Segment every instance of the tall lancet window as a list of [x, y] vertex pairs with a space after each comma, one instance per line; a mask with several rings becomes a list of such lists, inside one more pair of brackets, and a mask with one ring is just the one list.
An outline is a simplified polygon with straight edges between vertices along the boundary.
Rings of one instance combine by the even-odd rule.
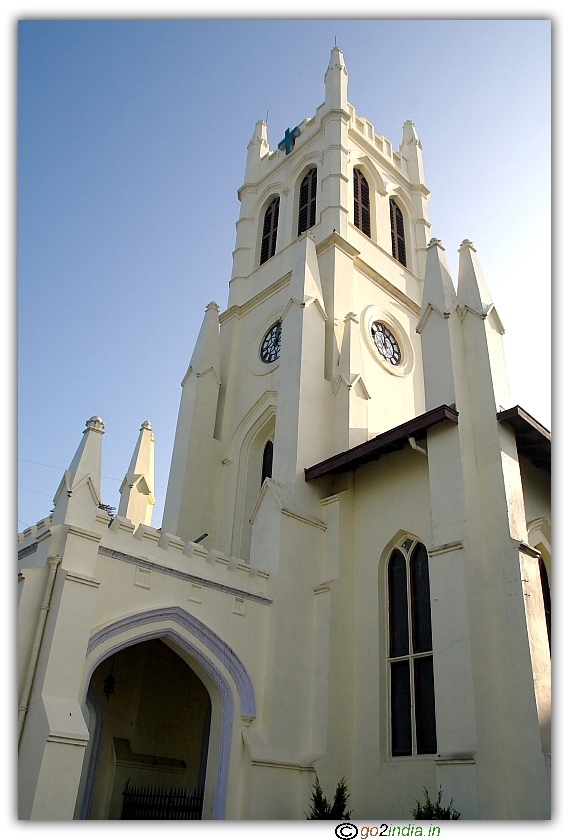
[[277, 196], [270, 204], [265, 212], [262, 236], [260, 262], [260, 266], [275, 254], [278, 224], [280, 199]]
[[362, 172], [357, 169], [353, 169], [354, 212], [354, 222], [356, 227], [369, 237], [371, 237], [370, 191], [368, 183]]
[[315, 225], [316, 216], [317, 169], [313, 168], [306, 174], [301, 183], [299, 198], [298, 236]]
[[404, 227], [404, 221], [402, 212], [394, 199], [390, 199], [390, 217], [391, 225], [392, 253], [393, 257], [406, 267], [406, 253]]
[[539, 558], [539, 567], [544, 607], [548, 640], [550, 649], [551, 643], [551, 600], [548, 576], [545, 564], [542, 558]]
[[266, 478], [272, 478], [273, 450], [273, 440], [268, 440], [265, 445], [262, 457], [262, 463], [261, 484], [262, 486]]
[[392, 756], [431, 754], [437, 753], [430, 597], [428, 558], [425, 546], [408, 538], [401, 546], [392, 552], [388, 565], [389, 659], [389, 667]]

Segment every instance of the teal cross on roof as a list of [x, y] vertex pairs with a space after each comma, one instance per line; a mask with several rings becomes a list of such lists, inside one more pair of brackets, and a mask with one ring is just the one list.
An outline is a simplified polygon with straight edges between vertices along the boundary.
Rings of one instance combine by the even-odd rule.
[[286, 154], [290, 153], [294, 147], [295, 143], [295, 139], [300, 135], [300, 130], [297, 125], [293, 130], [287, 129], [285, 135], [283, 139], [278, 145], [279, 151], [284, 149]]

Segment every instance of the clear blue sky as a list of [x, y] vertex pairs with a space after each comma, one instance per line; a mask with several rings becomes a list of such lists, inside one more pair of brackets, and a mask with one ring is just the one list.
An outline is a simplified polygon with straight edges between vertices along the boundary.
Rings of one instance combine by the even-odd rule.
[[349, 68], [349, 102], [398, 148], [404, 120], [413, 119], [422, 142], [433, 234], [443, 241], [454, 274], [459, 243], [466, 237], [474, 242], [503, 323], [513, 399], [546, 425], [550, 424], [550, 22], [533, 20], [137, 20], [79, 21], [30, 20], [19, 23], [18, 115], [19, 431], [19, 529], [48, 514], [53, 494], [80, 441], [86, 418], [98, 413], [105, 420], [103, 497], [106, 503], [118, 506], [118, 489], [143, 420], [151, 420], [156, 436], [156, 527], [160, 524], [181, 387], [206, 304], [214, 299], [225, 309], [239, 207], [236, 192], [242, 183], [247, 145], [256, 121], [269, 114], [269, 145], [274, 149], [286, 129], [311, 116], [324, 98], [323, 77], [335, 36]]

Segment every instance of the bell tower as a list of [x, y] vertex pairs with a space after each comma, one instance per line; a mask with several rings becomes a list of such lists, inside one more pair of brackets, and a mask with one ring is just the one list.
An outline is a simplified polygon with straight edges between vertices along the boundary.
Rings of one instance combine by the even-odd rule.
[[[425, 411], [420, 339], [414, 330], [420, 312], [429, 224], [421, 145], [414, 124], [406, 121], [398, 152], [348, 101], [348, 74], [342, 50], [333, 48], [325, 75], [325, 99], [314, 115], [287, 127], [276, 151], [269, 148], [266, 122], [257, 122], [248, 149], [244, 183], [237, 192], [241, 203], [227, 309], [219, 314], [219, 337], [214, 336], [217, 314], [210, 303], [197, 346], [210, 348], [208, 358], [197, 367], [193, 360], [185, 380], [163, 527], [187, 540], [208, 531], [206, 541], [248, 562], [253, 510], [261, 489], [262, 453], [266, 440], [273, 441], [273, 478], [292, 501], [318, 512], [313, 488], [304, 482], [304, 468], [360, 443]], [[198, 396], [206, 387], [208, 408], [197, 410]], [[195, 446], [198, 459], [188, 457], [189, 447]], [[211, 487], [204, 493], [204, 475]], [[186, 394], [190, 382], [193, 398]]]
[[[550, 812], [550, 559], [549, 432], [510, 400], [502, 340], [504, 330], [471, 241], [461, 243], [458, 282], [454, 286], [441, 240], [431, 237], [420, 139], [412, 121], [405, 122], [399, 151], [350, 105], [345, 57], [335, 46], [326, 70], [324, 101], [308, 119], [292, 113], [275, 150], [269, 149], [266, 122], [258, 122], [249, 143], [227, 309], [210, 301], [184, 378], [162, 528], [153, 528], [154, 436], [150, 422], [144, 421], [121, 488], [118, 515], [112, 518], [100, 495], [103, 420], [88, 419], [83, 439], [55, 494], [53, 514], [19, 535], [20, 814], [33, 819], [111, 816], [130, 766], [170, 775], [193, 766], [206, 819], [301, 819], [309, 806], [315, 771], [327, 792], [346, 777], [355, 819], [409, 819], [423, 786], [434, 799], [439, 789], [465, 819], [548, 819]], [[183, 753], [185, 716], [171, 715], [167, 734], [161, 730], [166, 703], [156, 701], [157, 737], [145, 725], [131, 731], [135, 681], [166, 701], [177, 689], [159, 678], [177, 657], [190, 667], [210, 701]], [[132, 650], [144, 644], [168, 658], [149, 686], [139, 665], [123, 673]], [[119, 701], [105, 719], [93, 698], [102, 693]], [[117, 692], [104, 691], [108, 673], [116, 673]], [[99, 752], [99, 731], [108, 745]]]

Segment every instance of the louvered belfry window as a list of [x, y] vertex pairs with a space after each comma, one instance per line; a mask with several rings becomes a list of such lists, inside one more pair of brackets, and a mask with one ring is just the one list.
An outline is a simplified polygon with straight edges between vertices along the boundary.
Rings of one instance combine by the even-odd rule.
[[275, 254], [279, 212], [279, 204], [280, 200], [277, 196], [270, 204], [265, 212], [262, 237], [260, 265], [267, 261]]
[[298, 236], [315, 225], [316, 216], [317, 168], [312, 168], [304, 177], [300, 187], [299, 202]]
[[370, 193], [368, 183], [362, 172], [357, 169], [353, 169], [354, 212], [354, 222], [356, 227], [369, 237], [371, 237]]
[[409, 539], [391, 553], [388, 565], [389, 670], [392, 756], [431, 754], [437, 753], [430, 596], [428, 557], [425, 546]]
[[393, 257], [406, 267], [406, 253], [403, 216], [402, 212], [394, 199], [390, 199], [390, 219], [391, 223], [392, 253]]

